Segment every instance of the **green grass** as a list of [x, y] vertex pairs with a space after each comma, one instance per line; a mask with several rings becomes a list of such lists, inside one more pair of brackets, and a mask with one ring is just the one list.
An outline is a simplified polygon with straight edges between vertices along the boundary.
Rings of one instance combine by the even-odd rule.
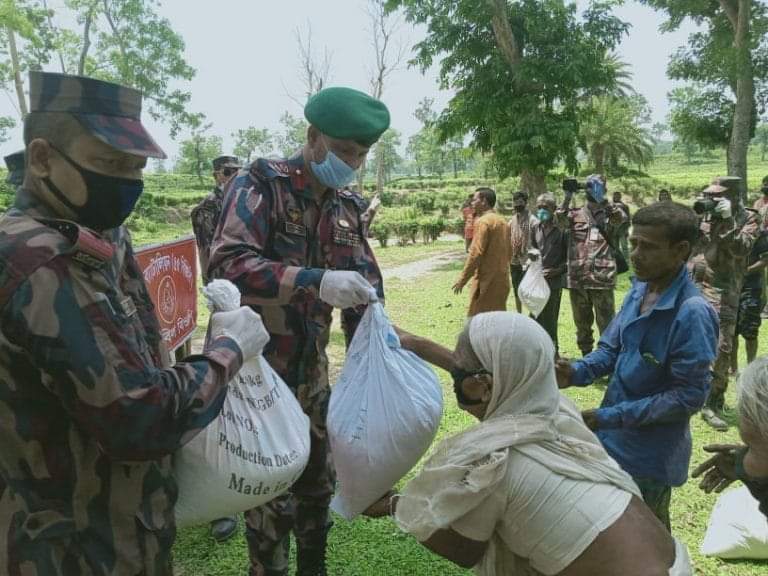
[[[401, 533], [389, 519], [371, 520], [363, 518], [350, 522], [336, 517], [329, 544], [329, 573], [333, 576], [395, 576], [418, 575], [453, 576], [472, 574], [428, 552], [411, 537]], [[387, 288], [387, 308], [392, 321], [410, 331], [430, 338], [447, 346], [453, 346], [455, 338], [463, 325], [468, 302], [468, 293], [455, 297], [450, 289], [462, 264], [456, 262], [414, 281], [391, 280]], [[766, 573], [767, 564], [754, 562], [727, 562], [699, 556], [698, 547], [703, 538], [710, 512], [717, 498], [700, 492], [694, 481], [673, 492], [672, 505], [673, 532], [688, 545], [696, 566], [696, 574], [708, 576], [757, 576]], [[227, 543], [214, 544], [204, 526], [180, 531], [175, 550], [176, 565], [181, 576], [227, 576], [244, 574], [248, 555], [242, 532]], [[473, 424], [471, 418], [457, 408], [446, 373], [438, 370], [444, 390], [445, 409], [439, 432], [439, 439]], [[701, 447], [714, 442], [738, 442], [738, 434], [735, 429], [722, 433], [711, 431], [697, 416], [692, 419], [694, 448], [691, 466], [695, 467], [706, 458]], [[561, 354], [573, 357], [578, 354], [567, 291], [564, 295], [560, 320]], [[605, 391], [601, 385], [567, 392], [582, 408], [597, 407]], [[343, 339], [336, 325], [329, 349], [331, 359], [337, 370], [344, 359]], [[414, 259], [434, 253], [435, 246], [413, 248], [410, 255]], [[623, 275], [617, 293], [617, 306], [628, 288], [628, 276]], [[760, 347], [760, 354], [768, 353], [768, 345], [763, 342]], [[731, 406], [735, 400], [732, 385], [728, 397]], [[399, 258], [389, 261], [403, 262]], [[510, 310], [514, 306], [510, 297]]]

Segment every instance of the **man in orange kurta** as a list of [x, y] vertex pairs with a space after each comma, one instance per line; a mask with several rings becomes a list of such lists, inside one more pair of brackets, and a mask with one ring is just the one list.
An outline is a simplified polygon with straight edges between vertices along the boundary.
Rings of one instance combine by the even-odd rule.
[[496, 194], [491, 188], [477, 188], [472, 203], [475, 214], [473, 239], [465, 265], [460, 278], [453, 287], [454, 293], [460, 293], [469, 280], [473, 279], [468, 317], [484, 312], [497, 311], [505, 311], [510, 288], [509, 266], [511, 257], [510, 230], [507, 221], [495, 212]]

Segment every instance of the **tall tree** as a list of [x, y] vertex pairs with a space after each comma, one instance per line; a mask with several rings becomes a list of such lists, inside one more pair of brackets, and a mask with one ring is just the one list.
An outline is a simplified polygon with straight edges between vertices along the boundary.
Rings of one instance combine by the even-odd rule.
[[175, 167], [175, 172], [197, 175], [200, 183], [204, 183], [204, 174], [211, 172], [213, 168], [212, 163], [213, 159], [222, 154], [222, 137], [207, 134], [213, 124], [205, 123], [203, 115], [197, 115], [192, 120], [193, 126], [190, 132], [190, 137], [180, 142], [180, 154]]
[[304, 30], [297, 27], [295, 31], [298, 53], [300, 75], [303, 93], [300, 98], [288, 95], [302, 108], [310, 97], [324, 88], [327, 84], [331, 76], [332, 64], [332, 54], [326, 45], [319, 54], [313, 44], [313, 33], [311, 25], [308, 21]]
[[289, 157], [304, 145], [306, 138], [308, 124], [302, 117], [295, 117], [286, 111], [280, 119], [283, 130], [276, 137], [276, 146], [284, 157]]
[[427, 37], [415, 46], [415, 63], [425, 69], [440, 60], [440, 86], [453, 89], [455, 94], [437, 122], [442, 138], [471, 132], [476, 148], [493, 154], [494, 163], [501, 177], [520, 174], [525, 187], [534, 195], [546, 190], [545, 178], [548, 171], [563, 163], [569, 171], [577, 168], [578, 140], [582, 109], [579, 105], [587, 96], [610, 89], [617, 84], [617, 67], [605, 65], [627, 29], [627, 25], [611, 13], [612, 2], [594, 2], [578, 17], [575, 4], [558, 0], [387, 0], [389, 9], [404, 7], [408, 20], [427, 26]]
[[239, 157], [246, 160], [249, 163], [254, 155], [264, 155], [269, 153], [272, 149], [274, 138], [270, 131], [266, 128], [260, 129], [253, 127], [238, 130], [231, 135], [235, 138], [234, 153]]
[[0, 35], [0, 81], [6, 86], [12, 79], [19, 101], [20, 116], [25, 115], [24, 90], [25, 72], [30, 69], [40, 69], [56, 54], [62, 72], [75, 73], [115, 82], [138, 89], [144, 94], [147, 110], [152, 117], [167, 122], [174, 137], [183, 127], [191, 127], [194, 114], [189, 111], [190, 92], [186, 90], [170, 87], [174, 82], [191, 80], [195, 70], [185, 62], [183, 39], [173, 30], [169, 21], [158, 14], [159, 0], [65, 0], [53, 10], [45, 0], [3, 0], [0, 4], [0, 17], [5, 33]]
[[653, 157], [653, 142], [649, 131], [646, 127], [650, 120], [650, 110], [645, 99], [640, 95], [629, 97], [597, 96], [592, 97], [586, 118], [581, 125], [581, 134], [584, 150], [588, 155], [590, 164], [594, 171], [601, 174], [609, 173], [618, 174], [622, 160], [640, 167], [648, 166]]
[[383, 166], [383, 185], [390, 180], [393, 172], [397, 169], [402, 160], [397, 150], [401, 144], [401, 134], [397, 130], [390, 128], [382, 135], [377, 144], [375, 150], [375, 161], [377, 166]]
[[755, 129], [758, 110], [763, 109], [768, 98], [768, 10], [764, 2], [752, 0], [640, 0], [644, 3], [666, 13], [668, 19], [662, 28], [667, 31], [676, 30], [687, 18], [705, 28], [690, 35], [687, 45], [672, 56], [668, 69], [670, 77], [695, 83], [707, 91], [702, 95], [710, 105], [719, 97], [723, 108], [720, 116], [730, 115], [727, 151], [727, 167], [728, 173], [742, 178], [742, 194], [746, 194], [748, 146]]
[[[396, 36], [401, 24], [400, 16], [386, 11], [386, 0], [368, 0], [367, 10], [369, 18], [369, 33], [374, 56], [374, 65], [370, 70], [370, 91], [372, 96], [377, 99], [382, 98], [387, 80], [402, 64], [405, 58], [405, 48], [396, 41]], [[376, 191], [380, 194], [383, 190], [386, 168], [383, 160], [389, 156], [386, 152], [381, 154], [373, 153], [376, 160]], [[363, 182], [366, 170], [365, 160], [358, 171], [358, 189], [362, 191]]]

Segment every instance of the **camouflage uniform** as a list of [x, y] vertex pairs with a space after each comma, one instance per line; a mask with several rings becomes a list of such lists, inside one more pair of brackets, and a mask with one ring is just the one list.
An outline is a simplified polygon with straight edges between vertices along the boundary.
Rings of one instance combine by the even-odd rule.
[[558, 227], [569, 232], [568, 249], [568, 267], [567, 286], [569, 290], [573, 315], [577, 331], [577, 344], [583, 355], [589, 353], [594, 345], [592, 326], [595, 318], [601, 335], [615, 316], [614, 292], [616, 281], [616, 263], [610, 247], [597, 226], [598, 222], [602, 222], [609, 236], [615, 239], [619, 229], [627, 220], [626, 214], [621, 210], [616, 210], [610, 217], [607, 209], [602, 207], [594, 214], [585, 206], [567, 211], [558, 210], [556, 220]]
[[715, 410], [723, 409], [724, 396], [727, 389], [730, 358], [736, 326], [741, 289], [746, 268], [746, 263], [753, 245], [760, 233], [760, 218], [756, 211], [748, 209], [737, 211], [733, 220], [702, 222], [699, 244], [696, 249], [696, 255], [691, 258], [689, 265], [695, 283], [705, 297], [718, 313], [720, 322], [719, 351], [713, 370], [712, 386], [707, 406]]
[[[211, 277], [230, 279], [242, 292], [242, 303], [251, 305], [262, 317], [271, 339], [263, 355], [291, 388], [311, 422], [311, 455], [307, 468], [289, 494], [248, 512], [246, 517], [252, 576], [287, 574], [289, 534], [292, 528], [297, 539], [299, 570], [306, 570], [324, 557], [327, 533], [331, 525], [328, 508], [334, 489], [335, 475], [331, 461], [325, 423], [330, 395], [326, 350], [332, 319], [332, 308], [318, 298], [321, 279], [326, 269], [359, 271], [376, 289], [379, 298], [383, 298], [383, 281], [372, 251], [367, 242], [361, 217], [367, 205], [355, 192], [328, 190], [320, 202], [316, 200], [303, 174], [304, 158], [298, 155], [288, 160], [259, 159], [229, 182], [224, 204], [222, 221], [213, 242], [209, 272]], [[361, 316], [362, 310], [342, 310], [342, 325], [348, 345]]]
[[198, 255], [203, 283], [206, 284], [210, 281], [207, 271], [210, 255], [211, 245], [218, 222], [220, 218], [224, 194], [222, 187], [216, 186], [211, 193], [192, 210], [191, 215], [192, 226], [198, 249]]
[[[223, 186], [217, 183], [210, 194], [199, 203], [191, 212], [191, 220], [198, 250], [198, 255], [203, 283], [207, 284], [210, 279], [207, 274], [211, 245], [217, 225], [220, 219], [224, 195]], [[226, 168], [236, 171], [241, 167], [238, 159], [234, 156], [225, 155], [214, 158], [213, 163], [214, 175]]]
[[42, 219], [51, 215], [28, 200], [27, 192], [20, 191], [15, 206], [0, 221], [0, 301], [3, 305], [0, 338], [0, 476], [8, 488], [0, 501], [0, 573], [52, 575], [170, 575], [170, 553], [175, 534], [173, 508], [177, 495], [170, 455], [216, 417], [226, 395], [226, 384], [241, 366], [241, 354], [233, 340], [220, 339], [205, 353], [169, 369], [153, 307], [124, 228], [117, 228], [103, 238], [68, 221]]
[[[173, 507], [178, 494], [169, 456], [216, 417], [226, 395], [226, 384], [242, 365], [242, 352], [229, 337], [215, 340], [206, 353], [170, 368], [155, 313], [126, 231], [119, 226], [101, 236], [70, 221], [60, 220], [25, 189], [18, 190], [14, 207], [0, 219], [0, 456], [0, 574], [34, 576], [150, 576], [171, 574], [171, 548], [175, 535]], [[140, 123], [141, 95], [134, 90], [91, 79], [33, 71], [30, 82], [30, 121], [38, 113], [68, 114], [79, 121], [86, 131], [118, 150], [142, 156], [165, 157]]]

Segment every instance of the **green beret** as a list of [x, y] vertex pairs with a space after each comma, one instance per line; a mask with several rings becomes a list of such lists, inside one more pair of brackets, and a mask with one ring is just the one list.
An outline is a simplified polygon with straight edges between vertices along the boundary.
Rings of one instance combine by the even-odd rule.
[[390, 126], [390, 113], [383, 103], [360, 91], [343, 87], [330, 87], [322, 90], [311, 97], [306, 104], [304, 111], [305, 119], [322, 133], [333, 138], [344, 140], [353, 140], [364, 146], [372, 146]]

